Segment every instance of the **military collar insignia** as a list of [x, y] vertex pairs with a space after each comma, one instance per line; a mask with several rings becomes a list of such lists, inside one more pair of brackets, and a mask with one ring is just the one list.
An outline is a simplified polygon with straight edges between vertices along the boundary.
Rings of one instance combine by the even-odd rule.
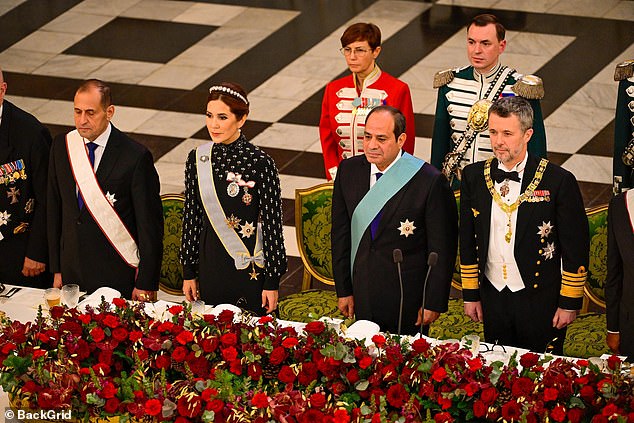
[[410, 222], [407, 218], [404, 222], [400, 222], [400, 226], [397, 228], [400, 232], [400, 236], [405, 236], [406, 238], [410, 235], [413, 235], [416, 228], [414, 225], [414, 221]]

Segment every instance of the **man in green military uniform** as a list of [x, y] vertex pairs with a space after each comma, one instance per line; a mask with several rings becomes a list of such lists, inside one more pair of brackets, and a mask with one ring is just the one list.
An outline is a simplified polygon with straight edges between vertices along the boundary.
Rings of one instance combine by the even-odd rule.
[[619, 82], [615, 121], [614, 153], [613, 158], [613, 171], [615, 194], [619, 193], [622, 188], [631, 188], [633, 183], [632, 176], [632, 172], [634, 165], [634, 60], [628, 60], [617, 65], [615, 72], [614, 79]]
[[500, 97], [519, 96], [529, 100], [534, 114], [533, 128], [534, 132], [528, 151], [538, 158], [546, 158], [546, 138], [539, 98], [543, 98], [544, 90], [541, 79], [533, 75], [521, 75], [514, 70], [501, 64], [499, 58], [506, 46], [505, 29], [495, 16], [490, 14], [483, 14], [473, 18], [467, 28], [467, 51], [471, 65], [464, 67], [438, 72], [434, 79], [434, 88], [439, 88], [438, 93], [432, 143], [431, 162], [451, 180], [455, 190], [459, 187], [460, 170], [467, 164], [487, 159], [493, 155], [486, 127], [486, 111], [491, 103]]

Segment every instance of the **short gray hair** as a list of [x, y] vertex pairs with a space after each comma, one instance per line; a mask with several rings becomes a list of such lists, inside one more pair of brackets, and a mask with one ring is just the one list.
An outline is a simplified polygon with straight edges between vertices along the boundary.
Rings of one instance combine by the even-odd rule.
[[505, 118], [514, 115], [518, 117], [522, 131], [525, 132], [533, 127], [533, 123], [534, 115], [533, 110], [529, 102], [525, 98], [514, 96], [502, 97], [494, 101], [488, 112], [489, 116], [492, 114]]

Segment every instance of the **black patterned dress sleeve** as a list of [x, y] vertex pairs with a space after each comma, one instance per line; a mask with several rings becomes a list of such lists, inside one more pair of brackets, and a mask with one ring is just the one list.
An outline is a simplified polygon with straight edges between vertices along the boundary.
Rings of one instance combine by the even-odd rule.
[[181, 262], [183, 265], [183, 275], [184, 279], [193, 279], [197, 278], [199, 259], [199, 241], [203, 225], [203, 208], [199, 201], [198, 192], [198, 183], [196, 165], [196, 157], [195, 150], [191, 150], [187, 159], [185, 171], [185, 199], [180, 257]]

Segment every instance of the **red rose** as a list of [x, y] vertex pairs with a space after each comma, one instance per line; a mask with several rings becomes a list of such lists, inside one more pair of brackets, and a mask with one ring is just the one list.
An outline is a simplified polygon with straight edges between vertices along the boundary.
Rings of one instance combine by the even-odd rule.
[[590, 404], [594, 403], [596, 397], [594, 388], [590, 385], [586, 385], [581, 388], [579, 392], [582, 399], [586, 402]]
[[139, 359], [139, 360], [144, 361], [148, 358], [148, 354], [147, 350], [143, 349], [139, 349], [136, 353]]
[[452, 407], [452, 401], [450, 398], [438, 397], [437, 400], [438, 404], [440, 405], [442, 410], [446, 410]]
[[337, 381], [333, 383], [330, 388], [332, 392], [336, 395], [341, 395], [346, 390], [346, 386], [340, 381]]
[[273, 319], [271, 316], [267, 315], [266, 315], [259, 318], [258, 323], [263, 325], [264, 324], [269, 323], [273, 321]]
[[282, 341], [282, 346], [285, 348], [290, 349], [298, 345], [299, 342], [297, 338], [293, 337], [288, 337]]
[[112, 337], [119, 342], [121, 342], [125, 341], [128, 337], [128, 332], [125, 328], [121, 327], [118, 327], [112, 330]]
[[193, 394], [191, 395], [184, 395], [180, 397], [177, 403], [177, 407], [178, 413], [182, 416], [191, 418], [199, 416], [202, 406], [200, 396]]
[[207, 338], [203, 339], [202, 344], [202, 348], [205, 353], [207, 353], [214, 352], [217, 348], [219, 344], [218, 338], [214, 337], [212, 338]]
[[186, 348], [181, 346], [179, 346], [174, 349], [172, 356], [173, 360], [177, 362], [181, 362], [185, 360], [186, 357], [188, 352]]
[[237, 335], [234, 333], [226, 333], [221, 336], [220, 339], [221, 344], [225, 346], [232, 346], [237, 344]]
[[33, 356], [32, 358], [34, 361], [37, 360], [37, 359], [45, 356], [47, 352], [44, 350], [40, 349], [36, 349], [34, 350], [33, 351]]
[[91, 337], [92, 337], [94, 342], [98, 343], [104, 340], [105, 336], [104, 331], [99, 327], [94, 327], [90, 332]]
[[507, 420], [519, 420], [522, 413], [520, 406], [516, 401], [512, 401], [505, 403], [502, 407], [502, 416]]
[[275, 347], [269, 356], [269, 360], [271, 364], [275, 365], [279, 365], [280, 364], [286, 359], [287, 355], [287, 353], [283, 347]]
[[250, 363], [247, 370], [248, 375], [252, 380], [257, 381], [261, 378], [262, 372], [262, 368], [259, 364], [255, 363]]
[[171, 363], [171, 359], [168, 355], [164, 354], [160, 354], [156, 359], [156, 367], [159, 369], [168, 369]]
[[580, 423], [584, 415], [584, 410], [581, 408], [574, 407], [576, 408], [570, 408], [568, 412], [568, 416], [570, 423]]
[[98, 363], [94, 365], [93, 364], [92, 368], [95, 373], [95, 374], [103, 376], [108, 375], [110, 372], [110, 366], [104, 363]]
[[371, 337], [372, 341], [378, 348], [382, 348], [384, 345], [385, 347], [386, 339], [383, 335], [377, 334]]
[[606, 405], [603, 409], [601, 413], [603, 417], [604, 416], [610, 418], [611, 416], [618, 415], [620, 410], [619, 409], [615, 404], [611, 403]]
[[520, 364], [525, 368], [529, 368], [537, 364], [539, 360], [539, 355], [532, 353], [529, 352], [522, 355], [520, 359]]
[[333, 415], [334, 423], [349, 423], [350, 421], [350, 416], [347, 411], [346, 409], [340, 408], [334, 411]]
[[483, 366], [482, 358], [478, 357], [474, 357], [476, 358], [466, 360], [469, 367], [472, 371], [476, 371], [480, 370]]
[[162, 412], [162, 406], [161, 402], [157, 399], [149, 399], [145, 404], [145, 411], [148, 415], [155, 416]]
[[587, 367], [589, 363], [588, 360], [584, 359], [580, 359], [575, 362], [581, 367]]
[[103, 319], [102, 323], [106, 326], [111, 328], [115, 328], [119, 326], [121, 324], [120, 323], [117, 317], [113, 315], [108, 315]]
[[317, 379], [318, 375], [318, 369], [316, 364], [312, 362], [305, 362], [301, 364], [301, 369], [298, 375], [298, 380], [301, 385], [307, 386]]
[[592, 417], [591, 423], [608, 423], [608, 421], [609, 421], [607, 417], [600, 415], [596, 415]]
[[465, 391], [469, 397], [473, 396], [479, 389], [479, 384], [475, 382], [470, 382], [464, 386]]
[[123, 309], [127, 307], [127, 302], [125, 299], [121, 298], [113, 298], [112, 303], [117, 307], [121, 309]]
[[559, 393], [558, 389], [548, 387], [544, 389], [544, 401], [553, 401], [557, 400]]
[[219, 315], [217, 317], [218, 322], [221, 323], [225, 324], [232, 323], [234, 318], [234, 312], [230, 310], [224, 309], [226, 310], [221, 311]]
[[239, 359], [235, 359], [230, 361], [230, 372], [235, 374], [237, 375], [241, 375], [242, 373], [242, 365], [240, 360]]
[[296, 377], [296, 376], [293, 370], [289, 366], [285, 365], [280, 369], [280, 370], [278, 374], [278, 378], [282, 383], [289, 384], [294, 382]]
[[129, 337], [130, 341], [134, 343], [138, 341], [143, 338], [143, 333], [140, 331], [132, 331], [130, 332], [129, 333]]
[[357, 369], [353, 368], [347, 372], [346, 377], [351, 384], [355, 384], [356, 382], [360, 380], [359, 374]]
[[169, 321], [166, 321], [159, 324], [158, 329], [159, 332], [171, 332], [174, 327], [174, 325], [173, 323]]
[[430, 346], [430, 345], [425, 339], [421, 338], [419, 338], [412, 343], [412, 347], [415, 352], [419, 354], [420, 354], [429, 350]]
[[214, 412], [215, 413], [219, 413], [223, 409], [225, 405], [223, 401], [219, 399], [214, 399], [210, 401], [209, 401], [206, 408], [207, 409]]
[[442, 382], [443, 380], [447, 375], [447, 373], [444, 367], [439, 367], [434, 371], [432, 375], [432, 379], [438, 382]]
[[479, 400], [478, 400], [474, 402], [473, 407], [473, 412], [475, 417], [480, 418], [484, 417], [486, 415], [487, 409], [488, 408], [483, 401]]
[[238, 355], [238, 354], [237, 350], [233, 347], [227, 347], [229, 348], [222, 349], [221, 352], [223, 357], [225, 361], [232, 361], [236, 359]]
[[317, 409], [321, 409], [325, 406], [326, 402], [326, 398], [324, 394], [320, 393], [313, 393], [309, 398], [310, 406]]
[[621, 361], [619, 357], [615, 355], [611, 355], [607, 360], [607, 364], [610, 369], [612, 370], [616, 370], [620, 368]]
[[85, 325], [88, 325], [91, 321], [91, 316], [88, 314], [79, 314], [77, 317], [78, 320]]
[[112, 398], [116, 395], [117, 391], [117, 387], [113, 385], [113, 384], [109, 382], [105, 382], [102, 387], [101, 394], [100, 396], [107, 399]]
[[109, 398], [106, 402], [104, 406], [104, 410], [108, 413], [113, 414], [117, 412], [120, 404], [120, 400], [115, 397], [111, 398]]
[[202, 391], [201, 394], [203, 401], [208, 402], [214, 397], [217, 396], [218, 392], [217, 389], [213, 388], [207, 388]]
[[372, 359], [371, 357], [366, 355], [359, 360], [359, 367], [362, 369], [366, 369], [371, 365], [373, 360]]
[[437, 414], [434, 416], [434, 421], [437, 423], [449, 423], [454, 421], [454, 420], [450, 413], [446, 412], [442, 412]]
[[269, 402], [266, 394], [261, 392], [258, 392], [253, 395], [251, 402], [254, 407], [260, 409], [268, 407]]
[[181, 344], [181, 345], [185, 345], [189, 342], [193, 341], [193, 335], [190, 331], [186, 330], [181, 331], [176, 337], [177, 342]]
[[554, 420], [558, 422], [563, 422], [566, 418], [566, 409], [562, 406], [560, 405], [556, 405], [558, 406], [555, 406], [550, 415], [553, 419]]
[[526, 377], [520, 377], [513, 383], [512, 388], [512, 392], [513, 396], [517, 397], [524, 396], [528, 396], [532, 391], [534, 387], [534, 382], [530, 379]]
[[396, 408], [401, 408], [406, 401], [409, 397], [409, 395], [405, 388], [400, 384], [397, 383], [390, 386], [387, 392], [387, 400], [389, 404]]
[[56, 320], [60, 318], [61, 318], [64, 313], [65, 310], [64, 307], [60, 306], [53, 306], [55, 307], [51, 307], [49, 311], [52, 318]]
[[481, 398], [485, 405], [488, 406], [490, 405], [497, 399], [498, 395], [497, 389], [493, 387], [489, 387], [484, 389], [481, 394]]
[[312, 321], [307, 324], [304, 329], [305, 331], [306, 332], [314, 335], [318, 335], [324, 332], [326, 328], [324, 323], [321, 321]]
[[177, 315], [182, 312], [184, 308], [183, 307], [182, 305], [175, 305], [170, 307], [169, 306], [168, 311], [173, 315]]

